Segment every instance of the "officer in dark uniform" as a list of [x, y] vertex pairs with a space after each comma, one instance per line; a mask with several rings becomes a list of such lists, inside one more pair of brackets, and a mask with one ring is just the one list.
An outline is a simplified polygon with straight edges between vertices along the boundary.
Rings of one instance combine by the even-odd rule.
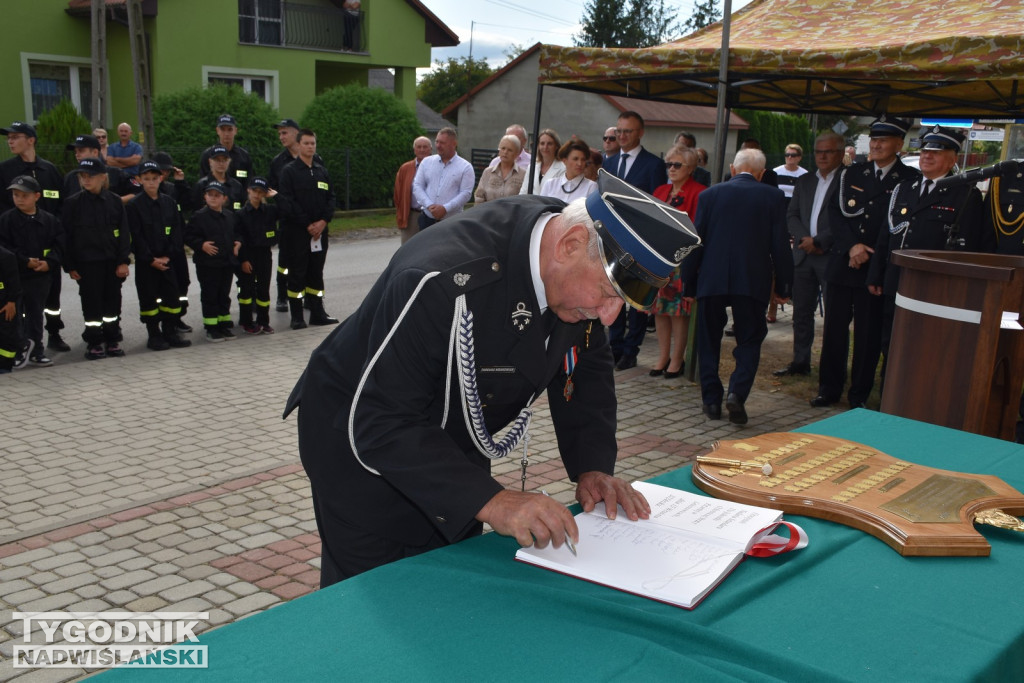
[[[292, 393], [285, 414], [299, 406], [299, 450], [312, 485], [315, 512], [323, 544], [321, 584], [325, 586], [374, 567], [480, 534], [482, 522], [526, 545], [561, 545], [563, 538], [578, 536], [574, 521], [564, 506], [543, 495], [506, 490], [490, 476], [490, 459], [520, 454], [527, 443], [532, 403], [545, 389], [563, 461], [586, 511], [603, 499], [613, 511], [620, 502], [631, 520], [649, 515], [649, 505], [623, 480], [615, 478], [615, 398], [612, 358], [603, 326], [615, 318], [624, 301], [647, 308], [679, 262], [698, 241], [686, 216], [602, 171], [598, 191], [567, 206], [553, 197], [521, 196], [497, 200], [445, 221], [445, 229], [427, 231], [399, 249], [358, 310], [320, 345]], [[506, 437], [493, 435], [510, 424]]]
[[866, 282], [869, 266], [881, 230], [888, 231], [888, 210], [892, 191], [899, 183], [920, 177], [920, 172], [901, 163], [898, 155], [912, 122], [883, 115], [870, 124], [871, 161], [856, 163], [842, 170], [836, 200], [828, 208], [834, 241], [830, 258], [825, 271], [826, 289], [825, 312], [818, 395], [809, 401], [813, 407], [824, 407], [839, 401], [846, 381], [850, 322], [854, 324], [851, 381], [848, 397], [850, 407], [863, 407], [872, 389], [881, 349], [883, 311], [882, 300], [868, 292]]
[[217, 147], [225, 148], [231, 160], [228, 176], [238, 181], [244, 189], [248, 184], [248, 180], [252, 173], [252, 163], [249, 153], [242, 147], [235, 144], [235, 138], [237, 134], [237, 124], [233, 116], [229, 114], [222, 114], [217, 120], [216, 129], [219, 143], [208, 148], [200, 156], [200, 176], [206, 176], [210, 174], [209, 160]]
[[[58, 217], [62, 215], [63, 180], [59, 170], [50, 162], [38, 157], [35, 150], [37, 135], [33, 126], [16, 120], [10, 127], [0, 129], [0, 134], [5, 135], [12, 157], [0, 163], [0, 187], [7, 188], [16, 177], [24, 175], [33, 177], [42, 187], [42, 198], [37, 206]], [[70, 347], [61, 337], [60, 330], [64, 328], [60, 309], [61, 273], [58, 268], [51, 273], [51, 284], [45, 308], [45, 328], [48, 334], [47, 348], [63, 352], [70, 351]], [[1, 192], [0, 197], [0, 213], [15, 207], [9, 192]]]
[[298, 133], [299, 156], [284, 168], [281, 174], [276, 200], [280, 210], [281, 241], [285, 242], [288, 261], [288, 295], [292, 330], [306, 327], [303, 310], [303, 299], [307, 300], [312, 325], [334, 325], [339, 321], [327, 314], [323, 306], [324, 288], [323, 273], [329, 242], [327, 227], [334, 214], [336, 203], [335, 193], [327, 169], [316, 157], [316, 134], [308, 128]]
[[991, 241], [984, 238], [982, 226], [983, 206], [981, 195], [973, 184], [934, 188], [934, 181], [950, 175], [965, 137], [963, 133], [951, 128], [935, 126], [923, 134], [920, 161], [922, 177], [903, 180], [892, 192], [886, 229], [881, 230], [869, 268], [867, 282], [870, 293], [883, 297], [882, 353], [887, 356], [895, 310], [900, 268], [890, 262], [890, 252], [901, 249], [993, 251]]
[[[298, 149], [297, 136], [300, 128], [298, 123], [292, 119], [285, 118], [274, 126], [278, 133], [279, 140], [283, 148], [279, 154], [271, 161], [267, 181], [271, 198], [275, 194], [279, 184], [281, 171], [298, 156]], [[285, 249], [285, 242], [281, 241], [278, 245], [278, 265], [276, 273], [277, 299], [275, 309], [279, 312], [285, 312], [289, 310], [287, 300], [287, 255]], [[316, 158], [321, 163], [322, 159]]]
[[[996, 253], [1010, 255], [1024, 255], [1024, 177], [1024, 167], [1011, 172], [1004, 172], [991, 179], [985, 205], [983, 230], [986, 239], [995, 241]], [[1015, 442], [1024, 444], [1024, 395], [1022, 395], [1019, 410], [1020, 418], [1016, 427]]]

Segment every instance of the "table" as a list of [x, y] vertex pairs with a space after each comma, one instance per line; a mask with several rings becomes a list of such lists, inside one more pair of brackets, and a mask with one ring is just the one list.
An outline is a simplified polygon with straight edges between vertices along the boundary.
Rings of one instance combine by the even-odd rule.
[[[111, 670], [103, 680], [287, 681], [292, 680], [502, 680], [656, 680], [913, 681], [1024, 681], [1024, 535], [992, 528], [984, 531], [993, 548], [990, 558], [905, 558], [866, 533], [823, 520], [787, 515], [806, 529], [812, 541], [807, 549], [775, 558], [746, 560], [695, 610], [687, 611], [513, 561], [516, 541], [492, 534], [383, 567], [200, 636], [208, 648], [209, 670]], [[1024, 491], [1024, 450], [1015, 444], [858, 409], [800, 429], [861, 442], [898, 457], [944, 469], [995, 474]], [[653, 481], [695, 492], [688, 466]]]

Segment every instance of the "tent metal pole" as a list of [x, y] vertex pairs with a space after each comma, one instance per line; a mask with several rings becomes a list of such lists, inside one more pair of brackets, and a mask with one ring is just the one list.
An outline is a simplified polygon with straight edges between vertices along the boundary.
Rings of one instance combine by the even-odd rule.
[[721, 181], [723, 177], [726, 154], [725, 150], [728, 131], [728, 118], [730, 113], [726, 106], [728, 78], [729, 52], [729, 41], [731, 17], [731, 0], [724, 0], [722, 14], [722, 41], [720, 53], [720, 67], [719, 72], [714, 157], [712, 161], [711, 179], [713, 184]]
[[530, 164], [527, 191], [528, 194], [534, 194], [534, 186], [535, 168], [537, 163], [537, 159], [539, 140], [539, 131], [541, 112], [543, 90], [544, 84], [538, 82], [535, 112], [533, 127], [533, 136], [532, 155]]

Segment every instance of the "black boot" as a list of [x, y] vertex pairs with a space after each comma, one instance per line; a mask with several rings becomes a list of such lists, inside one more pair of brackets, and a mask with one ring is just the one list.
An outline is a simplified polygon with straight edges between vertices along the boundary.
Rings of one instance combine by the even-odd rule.
[[289, 311], [286, 282], [281, 279], [277, 279], [277, 299], [275, 309], [278, 312], [285, 312]]
[[302, 329], [308, 327], [304, 319], [303, 304], [302, 299], [292, 298], [288, 300], [291, 316], [291, 322], [290, 327], [294, 330]]
[[338, 319], [328, 316], [325, 311], [322, 297], [311, 296], [306, 298], [310, 303], [310, 324], [320, 326], [338, 324]]
[[159, 321], [153, 320], [146, 323], [148, 334], [147, 348], [157, 351], [167, 350], [171, 346], [161, 333]]
[[190, 347], [191, 341], [181, 337], [178, 331], [178, 321], [169, 319], [162, 322], [163, 337], [170, 347], [179, 348]]

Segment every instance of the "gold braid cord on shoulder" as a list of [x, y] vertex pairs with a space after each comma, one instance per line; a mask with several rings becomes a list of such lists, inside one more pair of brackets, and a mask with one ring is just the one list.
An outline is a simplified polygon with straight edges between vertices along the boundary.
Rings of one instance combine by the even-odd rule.
[[[1024, 224], [1024, 212], [1013, 221], [1007, 221], [1005, 217], [1001, 213], [999, 200], [1000, 182], [1001, 179], [997, 176], [991, 180], [990, 188], [989, 192], [991, 196], [990, 206], [990, 210], [993, 221], [997, 231], [1002, 235], [1009, 237], [1017, 233]], [[1007, 229], [1012, 227], [1012, 231]]]

